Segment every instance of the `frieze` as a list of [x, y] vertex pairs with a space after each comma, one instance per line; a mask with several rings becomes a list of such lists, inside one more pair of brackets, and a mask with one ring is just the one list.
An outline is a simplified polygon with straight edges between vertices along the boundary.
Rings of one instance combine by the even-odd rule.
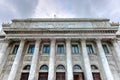
[[111, 27], [109, 23], [110, 22], [14, 22], [16, 23], [12, 23], [11, 26], [13, 28], [45, 28], [43, 29], [48, 28], [107, 28]]

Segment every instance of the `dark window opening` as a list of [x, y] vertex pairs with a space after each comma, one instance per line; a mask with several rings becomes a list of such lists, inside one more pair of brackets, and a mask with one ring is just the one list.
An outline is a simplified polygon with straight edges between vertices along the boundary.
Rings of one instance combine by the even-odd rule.
[[46, 44], [43, 46], [43, 53], [48, 54], [49, 54], [50, 50], [50, 45]]
[[64, 45], [60, 44], [62, 45], [59, 44], [57, 48], [57, 53], [59, 54], [63, 54], [64, 52]]
[[17, 53], [19, 46], [20, 45], [15, 45], [13, 50], [12, 54], [17, 54]]
[[74, 54], [78, 54], [79, 52], [79, 50], [78, 45], [74, 44], [73, 46], [72, 44], [72, 53]]
[[34, 52], [35, 45], [33, 44], [31, 44], [29, 45], [28, 54], [33, 54]]
[[93, 48], [91, 44], [88, 44], [86, 45], [88, 54], [90, 54], [94, 53]]

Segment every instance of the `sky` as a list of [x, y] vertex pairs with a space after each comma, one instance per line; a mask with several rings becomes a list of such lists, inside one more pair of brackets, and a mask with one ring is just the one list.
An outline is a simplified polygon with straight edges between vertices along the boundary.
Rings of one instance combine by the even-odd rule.
[[11, 19], [26, 18], [54, 18], [54, 16], [55, 14], [57, 18], [106, 18], [110, 19], [111, 22], [120, 22], [120, 0], [0, 0], [0, 26], [1, 28], [2, 23], [6, 23], [11, 22]]

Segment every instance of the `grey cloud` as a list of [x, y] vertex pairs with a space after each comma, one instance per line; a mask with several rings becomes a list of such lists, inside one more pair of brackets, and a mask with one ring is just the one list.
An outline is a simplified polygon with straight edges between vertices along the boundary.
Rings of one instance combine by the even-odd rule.
[[9, 0], [9, 1], [13, 6], [14, 4], [14, 8], [15, 7], [17, 12], [19, 13], [21, 17], [29, 17], [34, 13], [36, 6], [38, 2], [38, 0]]
[[0, 23], [6, 21], [8, 21], [14, 18], [21, 18], [38, 17], [36, 18], [43, 17], [52, 17], [54, 13], [59, 17], [71, 17], [88, 18], [109, 18], [112, 20], [110, 21], [120, 22], [120, 9], [119, 11], [120, 5], [120, 0], [0, 0]]
[[1, 24], [1, 23], [9, 21], [14, 18], [24, 18], [31, 17], [31, 16], [34, 12], [35, 9], [38, 2], [38, 0], [1, 0], [0, 3], [0, 26]]

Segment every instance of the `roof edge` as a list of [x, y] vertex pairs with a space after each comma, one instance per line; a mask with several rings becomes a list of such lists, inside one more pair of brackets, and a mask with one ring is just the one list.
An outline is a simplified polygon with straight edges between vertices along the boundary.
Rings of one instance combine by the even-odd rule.
[[86, 21], [109, 21], [109, 19], [103, 18], [27, 18], [25, 19], [12, 19], [12, 22], [65, 22], [65, 21], [69, 22], [73, 22]]

